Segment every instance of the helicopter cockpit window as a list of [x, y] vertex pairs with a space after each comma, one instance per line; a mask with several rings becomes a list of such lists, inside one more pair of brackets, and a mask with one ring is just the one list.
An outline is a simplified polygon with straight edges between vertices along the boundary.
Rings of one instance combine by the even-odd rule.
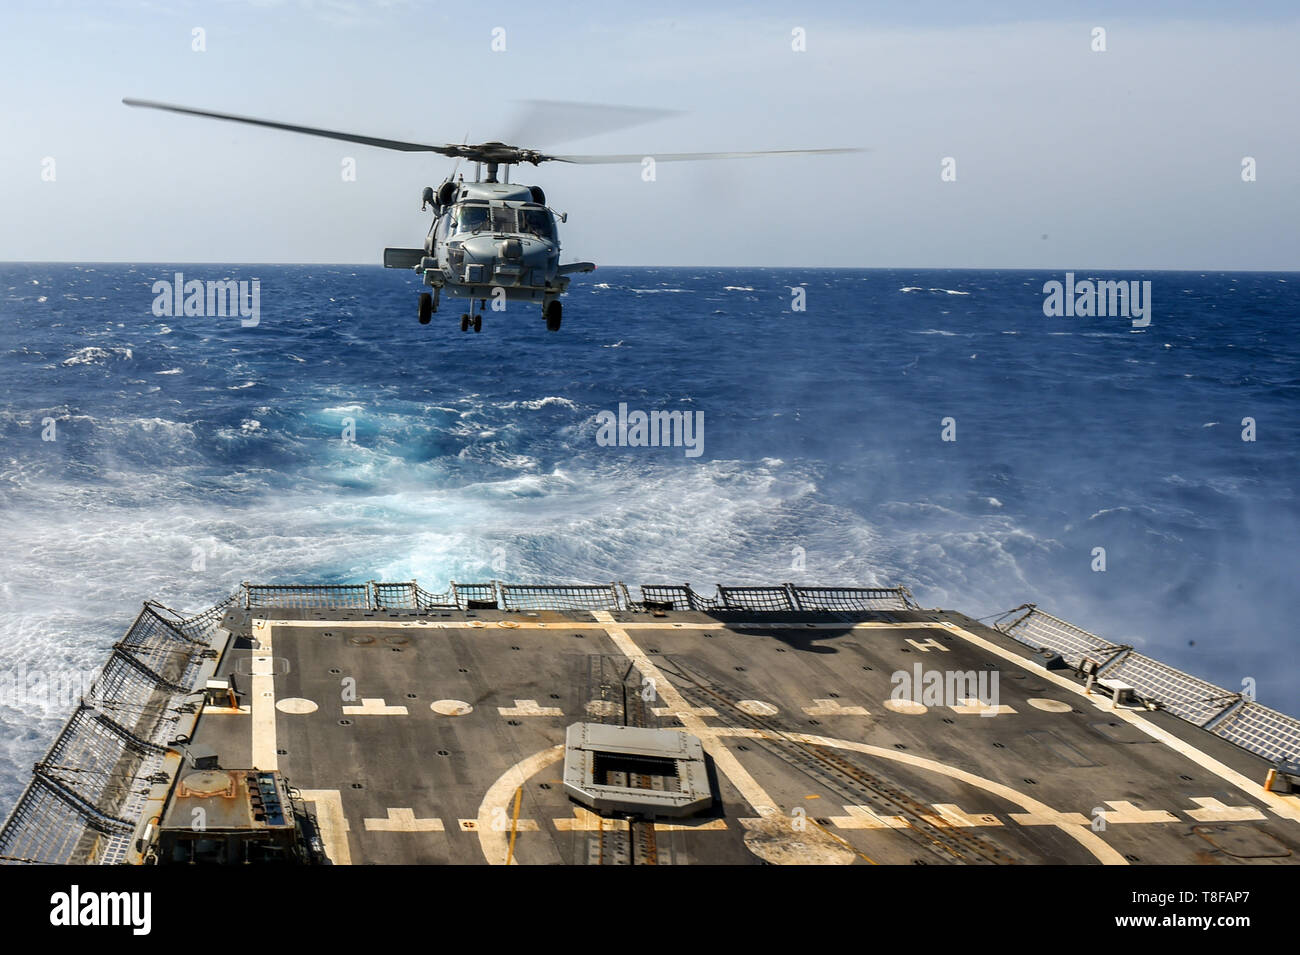
[[516, 223], [515, 210], [508, 207], [493, 207], [480, 203], [463, 203], [455, 208], [456, 228], [457, 233], [489, 232], [502, 233], [512, 233], [516, 231]]
[[476, 204], [463, 204], [457, 207], [455, 214], [457, 232], [475, 232], [490, 230], [490, 210], [488, 206]]
[[519, 229], [521, 233], [534, 235], [546, 239], [554, 239], [554, 225], [550, 214], [545, 208], [520, 208], [519, 213]]

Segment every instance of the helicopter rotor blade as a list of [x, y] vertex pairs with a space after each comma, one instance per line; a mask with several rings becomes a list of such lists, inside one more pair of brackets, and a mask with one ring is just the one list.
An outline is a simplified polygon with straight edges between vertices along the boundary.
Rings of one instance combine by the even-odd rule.
[[516, 102], [515, 113], [504, 141], [512, 143], [525, 142], [546, 146], [586, 138], [627, 128], [682, 114], [679, 110], [555, 100], [523, 100]]
[[866, 151], [858, 148], [828, 148], [824, 149], [804, 149], [683, 153], [653, 153], [594, 155], [546, 155], [544, 160], [580, 164], [642, 163], [645, 158], [653, 158], [655, 162], [665, 162], [767, 157], [789, 155], [822, 155], [855, 153]]
[[123, 98], [122, 102], [128, 106], [155, 109], [189, 115], [235, 122], [366, 145], [381, 148], [406, 152], [429, 152], [452, 156], [459, 156], [458, 147], [449, 145], [443, 146], [414, 143], [329, 130], [182, 106], [132, 98]]
[[[454, 181], [460, 165], [463, 160], [463, 155], [457, 155], [450, 175], [448, 177], [448, 181]], [[462, 145], [467, 144], [468, 140], [468, 128], [462, 138]]]

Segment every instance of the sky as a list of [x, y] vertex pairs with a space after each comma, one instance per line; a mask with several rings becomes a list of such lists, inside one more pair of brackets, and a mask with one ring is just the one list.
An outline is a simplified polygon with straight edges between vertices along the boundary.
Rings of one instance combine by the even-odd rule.
[[[429, 154], [405, 154], [127, 107], [122, 96], [145, 98], [398, 139], [437, 143], [499, 139], [523, 128], [540, 140], [514, 144], [580, 153], [859, 147], [865, 152], [839, 156], [660, 164], [647, 182], [639, 165], [517, 167], [513, 178], [542, 185], [552, 206], [567, 213], [563, 258], [615, 265], [1107, 269], [1296, 269], [1300, 256], [1300, 125], [1296, 119], [1300, 10], [1293, 3], [1039, 2], [783, 3], [463, 3], [237, 0], [217, 3], [15, 2], [0, 9], [0, 261], [381, 263], [384, 246], [418, 246], [431, 221], [418, 197], [450, 173], [453, 161]], [[520, 123], [520, 102], [539, 98], [677, 110], [668, 118], [587, 139], [552, 143], [537, 123]], [[1255, 182], [1241, 178], [1245, 158], [1254, 159]], [[1097, 27], [1105, 29], [1105, 52], [1093, 50]]]

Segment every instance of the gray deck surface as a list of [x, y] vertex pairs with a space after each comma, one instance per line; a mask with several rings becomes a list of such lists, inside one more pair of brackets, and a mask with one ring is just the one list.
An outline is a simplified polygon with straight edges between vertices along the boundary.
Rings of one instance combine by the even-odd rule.
[[[1115, 713], [1100, 696], [1085, 697], [1072, 671], [1053, 671], [1072, 686], [1062, 686], [1030, 662], [1027, 648], [958, 614], [933, 612], [830, 614], [571, 613], [294, 611], [257, 609], [229, 614], [225, 625], [237, 634], [271, 635], [274, 697], [254, 693], [254, 651], [236, 639], [222, 661], [253, 713], [204, 713], [194, 739], [218, 750], [223, 767], [278, 769], [312, 800], [334, 862], [440, 864], [609, 862], [624, 859], [620, 820], [599, 820], [563, 795], [561, 750], [567, 725], [584, 720], [705, 729], [719, 803], [701, 817], [636, 827], [658, 864], [747, 864], [763, 862], [1263, 864], [1294, 861], [1300, 845], [1300, 800], [1265, 795], [1260, 787], [1270, 764], [1169, 714], [1142, 710]], [[924, 670], [998, 672], [999, 704], [1013, 711], [985, 717], [950, 700], [914, 714], [890, 709], [891, 673]], [[644, 700], [644, 669], [625, 655], [628, 639], [670, 685]], [[273, 749], [254, 750], [254, 726], [275, 704]], [[697, 709], [685, 722], [675, 715], [665, 693]], [[923, 624], [951, 620], [965, 633]], [[964, 634], [1001, 649], [995, 654]], [[1152, 738], [1146, 725], [1175, 743]], [[455, 701], [472, 709], [454, 716]]]

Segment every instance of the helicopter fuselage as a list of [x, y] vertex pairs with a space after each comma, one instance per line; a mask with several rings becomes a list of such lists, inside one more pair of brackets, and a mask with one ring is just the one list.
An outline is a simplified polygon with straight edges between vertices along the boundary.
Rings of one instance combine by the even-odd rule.
[[539, 303], [549, 324], [559, 325], [558, 298], [565, 293], [572, 273], [594, 270], [594, 263], [560, 264], [560, 244], [556, 219], [539, 187], [499, 182], [448, 181], [435, 192], [427, 188], [424, 201], [433, 203], [435, 215], [422, 249], [386, 249], [385, 266], [414, 269], [434, 292], [431, 303], [421, 303], [421, 322], [437, 308], [438, 293], [444, 290], [452, 296], [478, 302], [481, 309], [504, 310], [509, 302]]

